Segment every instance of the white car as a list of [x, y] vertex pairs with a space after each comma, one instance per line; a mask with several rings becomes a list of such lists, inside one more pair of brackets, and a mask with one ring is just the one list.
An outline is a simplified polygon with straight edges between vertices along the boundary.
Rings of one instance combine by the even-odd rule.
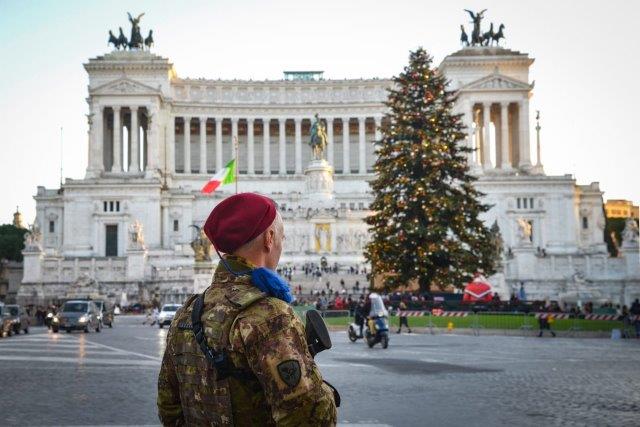
[[164, 304], [158, 316], [158, 322], [159, 328], [163, 328], [164, 325], [170, 325], [177, 311], [182, 306], [179, 304]]

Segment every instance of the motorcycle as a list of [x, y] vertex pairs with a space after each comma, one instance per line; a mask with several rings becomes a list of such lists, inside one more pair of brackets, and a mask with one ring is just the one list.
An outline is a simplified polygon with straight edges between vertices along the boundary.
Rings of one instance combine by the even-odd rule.
[[363, 335], [359, 333], [360, 329], [360, 327], [357, 323], [353, 322], [348, 326], [348, 337], [351, 342], [355, 342], [359, 339], [361, 339], [365, 337]]
[[[371, 349], [375, 344], [380, 343], [384, 349], [388, 348], [389, 340], [389, 327], [388, 318], [389, 314], [380, 295], [376, 293], [372, 293], [368, 296], [370, 305], [367, 307], [368, 313], [365, 324], [365, 334], [358, 333], [361, 329], [358, 323], [354, 322], [349, 325], [347, 331], [349, 340], [354, 343], [359, 339], [364, 338]], [[356, 318], [359, 316], [364, 316], [361, 311], [357, 311]]]
[[388, 317], [384, 312], [380, 312], [378, 315], [369, 317], [366, 327], [365, 334], [366, 341], [370, 349], [376, 344], [381, 343], [383, 349], [388, 349], [389, 339], [389, 328]]

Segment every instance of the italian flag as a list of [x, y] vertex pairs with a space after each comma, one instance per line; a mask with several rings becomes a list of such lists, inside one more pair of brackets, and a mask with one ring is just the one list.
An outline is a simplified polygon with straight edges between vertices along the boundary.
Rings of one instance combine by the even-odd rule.
[[216, 173], [204, 186], [201, 190], [201, 192], [206, 194], [211, 193], [217, 189], [221, 185], [230, 184], [236, 182], [235, 170], [236, 172], [236, 160], [232, 159], [231, 161], [227, 163], [225, 167]]

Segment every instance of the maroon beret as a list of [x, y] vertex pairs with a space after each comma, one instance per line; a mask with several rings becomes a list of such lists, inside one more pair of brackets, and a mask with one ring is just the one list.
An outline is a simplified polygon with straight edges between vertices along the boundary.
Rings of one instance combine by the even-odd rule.
[[251, 241], [265, 231], [273, 222], [276, 216], [276, 204], [272, 199], [255, 193], [240, 193], [227, 198], [214, 207], [204, 226], [204, 232], [216, 249], [224, 253], [232, 253], [246, 243]]

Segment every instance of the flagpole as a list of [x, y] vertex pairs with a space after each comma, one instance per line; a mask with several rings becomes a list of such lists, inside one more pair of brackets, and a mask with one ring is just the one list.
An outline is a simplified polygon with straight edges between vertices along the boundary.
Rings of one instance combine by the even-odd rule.
[[234, 136], [234, 141], [233, 139], [235, 153], [235, 157], [236, 161], [235, 162], [235, 172], [234, 170], [235, 178], [235, 193], [238, 194], [238, 178], [239, 158], [239, 146], [237, 136]]

